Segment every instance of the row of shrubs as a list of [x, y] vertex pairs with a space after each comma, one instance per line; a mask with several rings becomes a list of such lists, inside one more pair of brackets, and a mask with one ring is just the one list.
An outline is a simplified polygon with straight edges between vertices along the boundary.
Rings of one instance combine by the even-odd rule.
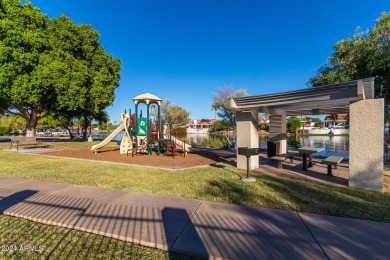
[[[230, 146], [227, 140], [222, 136], [212, 136], [209, 138], [204, 138], [202, 141], [202, 142], [201, 146], [207, 148], [229, 148]], [[190, 146], [195, 147], [200, 146], [196, 143], [192, 142]]]

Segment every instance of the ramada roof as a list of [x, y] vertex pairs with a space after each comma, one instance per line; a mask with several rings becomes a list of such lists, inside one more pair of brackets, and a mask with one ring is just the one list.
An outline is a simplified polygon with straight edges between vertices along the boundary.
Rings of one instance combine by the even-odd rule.
[[253, 111], [262, 112], [275, 115], [310, 115], [333, 114], [340, 114], [349, 113], [349, 105], [353, 102], [366, 99], [374, 99], [374, 78], [368, 78], [331, 85], [310, 88], [293, 91], [272, 94], [233, 98], [230, 104], [231, 108], [243, 111]]

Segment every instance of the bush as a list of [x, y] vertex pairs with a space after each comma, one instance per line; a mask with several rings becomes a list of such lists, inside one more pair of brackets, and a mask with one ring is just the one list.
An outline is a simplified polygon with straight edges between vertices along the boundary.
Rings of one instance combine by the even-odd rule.
[[299, 140], [295, 138], [292, 138], [288, 140], [288, 144], [292, 146], [294, 149], [301, 148], [302, 146]]
[[228, 148], [229, 146], [228, 141], [222, 136], [210, 136], [210, 138], [204, 138], [202, 141], [202, 147], [209, 148]]
[[230, 128], [231, 127], [231, 123], [224, 119], [223, 120], [219, 120], [215, 122], [214, 123], [211, 128], [211, 131], [215, 132], [216, 131], [222, 131]]
[[206, 138], [205, 137], [202, 141], [202, 146], [208, 148], [210, 147], [210, 140]]
[[224, 136], [215, 136], [211, 138], [210, 139], [210, 144], [212, 148], [229, 148], [229, 144], [227, 140]]
[[0, 136], [4, 135], [8, 135], [11, 131], [11, 127], [10, 126], [0, 125]]
[[215, 137], [211, 137], [213, 138], [210, 138], [210, 144], [212, 148], [223, 148], [224, 146], [223, 141], [219, 138]]
[[263, 130], [269, 132], [269, 125], [267, 124], [260, 124], [260, 130]]

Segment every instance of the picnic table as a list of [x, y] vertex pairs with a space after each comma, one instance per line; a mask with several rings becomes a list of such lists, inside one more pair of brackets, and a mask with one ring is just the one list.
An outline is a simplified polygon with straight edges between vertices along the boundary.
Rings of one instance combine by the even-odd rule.
[[[298, 152], [303, 155], [303, 161], [302, 170], [307, 171], [307, 168], [313, 166], [312, 163], [312, 154], [325, 150], [325, 148], [304, 147], [303, 147], [297, 149]], [[307, 157], [309, 157], [309, 164], [307, 167]]]

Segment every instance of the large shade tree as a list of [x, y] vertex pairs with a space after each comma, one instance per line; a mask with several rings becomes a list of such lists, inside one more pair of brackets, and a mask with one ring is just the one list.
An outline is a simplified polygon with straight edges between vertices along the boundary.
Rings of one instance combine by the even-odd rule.
[[317, 70], [317, 74], [309, 80], [309, 84], [313, 86], [319, 86], [364, 78], [371, 77], [375, 77], [375, 93], [376, 97], [384, 98], [387, 117], [389, 119], [388, 112], [390, 101], [390, 13], [383, 13], [379, 19], [377, 19], [375, 26], [370, 30], [363, 32], [358, 29], [352, 38], [339, 41], [334, 47], [334, 53], [329, 59], [328, 63]]
[[119, 84], [120, 60], [108, 55], [98, 41], [100, 35], [89, 25], [75, 24], [63, 14], [57, 18], [49, 18], [29, 2], [22, 4], [17, 0], [1, 0], [0, 5], [0, 54], [0, 107], [14, 113], [21, 114], [26, 122], [26, 129], [28, 137], [32, 135], [39, 119], [51, 114], [60, 114], [69, 118], [80, 117], [86, 118], [85, 128], [91, 118], [113, 102], [115, 89]]
[[[51, 27], [52, 31], [52, 40], [57, 47], [58, 52], [53, 54], [57, 57], [63, 57], [68, 61], [66, 65], [60, 68], [59, 73], [62, 74], [66, 73], [75, 81], [71, 82], [67, 81], [66, 84], [61, 86], [62, 91], [67, 91], [68, 95], [61, 98], [59, 107], [62, 109], [56, 112], [66, 118], [70, 118], [81, 117], [83, 122], [83, 133], [85, 138], [89, 124], [92, 118], [98, 119], [104, 109], [114, 101], [114, 91], [117, 86], [119, 79], [120, 61], [105, 53], [104, 48], [98, 43], [99, 34], [92, 29], [90, 25], [74, 25], [70, 19], [61, 15], [58, 19], [54, 20]], [[66, 46], [62, 42], [67, 42]]]
[[172, 122], [174, 124], [185, 124], [189, 122], [191, 118], [189, 118], [191, 113], [182, 107], [173, 105], [171, 99], [167, 99], [162, 102], [161, 106], [162, 116], [163, 119], [168, 122]]
[[245, 89], [240, 89], [235, 92], [234, 91], [234, 87], [232, 86], [226, 86], [218, 89], [216, 93], [213, 93], [212, 98], [212, 109], [218, 111], [217, 114], [220, 118], [225, 120], [230, 123], [228, 124], [232, 127], [235, 123], [235, 121], [236, 109], [230, 107], [230, 99], [240, 97], [248, 96], [248, 94]]

